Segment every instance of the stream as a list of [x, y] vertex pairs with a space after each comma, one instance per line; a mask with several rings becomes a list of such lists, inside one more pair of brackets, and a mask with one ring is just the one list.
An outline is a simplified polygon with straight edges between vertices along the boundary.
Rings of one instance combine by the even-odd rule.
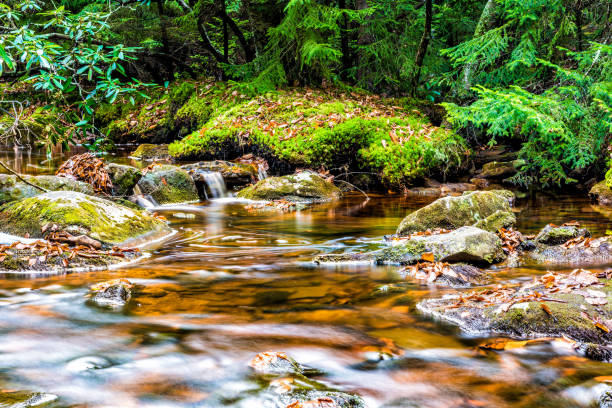
[[[424, 298], [441, 296], [452, 290], [407, 280], [398, 267], [352, 264], [332, 267], [315, 265], [310, 261], [317, 254], [372, 249], [382, 246], [383, 235], [392, 234], [405, 215], [434, 199], [374, 194], [367, 203], [361, 194], [352, 193], [341, 200], [295, 212], [250, 210], [232, 198], [211, 199], [198, 205], [202, 211], [163, 213], [177, 233], [167, 240], [149, 247], [150, 256], [141, 263], [115, 270], [57, 275], [0, 275], [0, 386], [5, 393], [17, 391], [42, 392], [58, 396], [48, 407], [263, 407], [258, 398], [261, 387], [247, 363], [262, 351], [282, 351], [309, 367], [321, 371], [316, 379], [332, 388], [360, 395], [369, 407], [589, 407], [605, 385], [593, 378], [612, 374], [612, 365], [581, 358], [561, 339], [497, 351], [485, 350], [477, 346], [496, 338], [465, 334], [453, 326], [422, 315], [414, 305]], [[612, 228], [612, 220], [592, 205], [586, 196], [537, 194], [520, 200], [517, 229], [530, 235], [547, 224], [578, 220], [597, 237]], [[125, 309], [113, 310], [90, 306], [85, 297], [91, 284], [122, 277], [136, 284], [131, 302]], [[28, 174], [51, 174], [66, 155], [50, 162], [35, 152], [0, 151], [0, 157], [16, 170]], [[519, 282], [546, 273], [546, 269], [502, 268], [490, 269], [496, 283]], [[119, 155], [105, 160], [126, 163], [130, 160]]]

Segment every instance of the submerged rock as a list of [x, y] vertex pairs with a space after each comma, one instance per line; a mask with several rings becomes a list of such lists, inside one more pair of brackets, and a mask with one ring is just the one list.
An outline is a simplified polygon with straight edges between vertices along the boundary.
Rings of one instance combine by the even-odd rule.
[[494, 233], [501, 228], [509, 227], [515, 223], [516, 219], [510, 207], [510, 202], [514, 195], [506, 190], [492, 190], [490, 191], [477, 191], [466, 193], [457, 197], [447, 197], [441, 198], [426, 206], [406, 216], [397, 229], [397, 235], [408, 235], [415, 232], [438, 228], [453, 229], [465, 226], [474, 226]]
[[612, 189], [607, 185], [605, 180], [594, 185], [589, 192], [589, 194], [593, 199], [597, 200], [598, 203], [603, 206], [612, 206]]
[[309, 171], [304, 171], [292, 175], [277, 177], [269, 177], [261, 181], [238, 192], [238, 197], [256, 200], [276, 200], [283, 199], [288, 201], [303, 202], [324, 202], [339, 198], [342, 192], [335, 185], [313, 172]]
[[115, 279], [110, 281], [104, 282], [91, 286], [90, 290], [91, 294], [90, 301], [98, 306], [107, 307], [118, 307], [123, 306], [128, 303], [131, 298], [133, 285], [126, 279]]
[[221, 160], [205, 161], [181, 166], [181, 168], [188, 171], [192, 176], [199, 190], [206, 188], [206, 179], [202, 173], [211, 172], [216, 172], [220, 173], [227, 187], [231, 189], [235, 187], [242, 186], [255, 182], [258, 178], [258, 169], [252, 164], [233, 163]]
[[472, 265], [460, 264], [435, 263], [425, 262], [410, 266], [405, 268], [404, 271], [410, 277], [424, 283], [452, 287], [467, 287], [476, 284], [483, 284], [487, 279], [487, 274], [482, 270]]
[[172, 159], [168, 151], [168, 145], [164, 144], [159, 145], [155, 144], [140, 144], [137, 149], [130, 154], [130, 157], [145, 161], [169, 161]]
[[502, 261], [505, 257], [502, 247], [502, 241], [494, 234], [475, 227], [468, 226], [446, 233], [427, 235], [417, 235], [401, 241], [390, 247], [368, 253], [356, 254], [338, 254], [320, 255], [314, 258], [314, 262], [322, 263], [368, 261], [380, 264], [412, 264], [421, 260], [424, 254], [431, 254], [435, 262], [462, 262], [476, 264], [489, 264]]
[[332, 389], [327, 385], [307, 377], [310, 373], [303, 369], [300, 364], [282, 352], [263, 352], [254, 357], [248, 364], [261, 376], [259, 380], [268, 382], [268, 387], [262, 396], [259, 406], [285, 408], [365, 408], [364, 401], [358, 396]]
[[149, 170], [148, 170], [138, 182], [136, 189], [139, 194], [149, 195], [153, 197], [157, 203], [162, 204], [193, 202], [199, 201], [199, 195], [194, 181], [188, 172], [176, 166], [168, 165], [155, 165]]
[[142, 174], [140, 170], [132, 166], [110, 163], [105, 166], [113, 185], [112, 192], [114, 196], [127, 196], [132, 195], [133, 189], [141, 178]]
[[[425, 300], [416, 306], [422, 311], [456, 324], [466, 331], [474, 333], [497, 333], [524, 338], [543, 336], [566, 337], [580, 343], [592, 343], [596, 345], [608, 345], [612, 340], [610, 330], [612, 311], [610, 304], [612, 289], [611, 280], [604, 276], [582, 270], [577, 270], [570, 274], [549, 274], [527, 283], [520, 287], [501, 287]], [[595, 353], [586, 353], [593, 357]]]
[[[8, 202], [20, 200], [38, 195], [43, 193], [43, 191], [28, 184], [20, 180], [17, 176], [13, 175], [0, 174], [0, 205]], [[86, 183], [65, 177], [54, 176], [50, 175], [34, 176], [25, 176], [24, 174], [23, 178], [29, 182], [50, 191], [75, 191], [90, 195], [94, 194], [92, 186]]]
[[16, 202], [12, 202], [0, 207], [0, 221], [5, 231], [12, 234], [37, 238], [43, 238], [43, 227], [49, 224], [55, 224], [59, 229], [75, 236], [85, 235], [108, 246], [121, 244], [130, 239], [147, 234], [168, 234], [170, 230], [166, 223], [147, 212], [126, 207], [105, 199], [76, 192], [50, 192]]

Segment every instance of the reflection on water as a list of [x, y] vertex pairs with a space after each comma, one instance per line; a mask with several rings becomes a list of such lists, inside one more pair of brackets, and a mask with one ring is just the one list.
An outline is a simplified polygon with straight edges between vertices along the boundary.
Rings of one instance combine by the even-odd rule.
[[[260, 386], [246, 364], [258, 352], [269, 350], [285, 351], [302, 363], [323, 373], [317, 379], [332, 387], [362, 395], [370, 407], [560, 407], [588, 406], [603, 386], [592, 378], [612, 374], [612, 367], [577, 357], [565, 342], [555, 341], [498, 352], [477, 351], [475, 346], [484, 340], [464, 335], [455, 328], [420, 315], [413, 306], [424, 297], [444, 295], [448, 289], [424, 286], [403, 279], [394, 267], [359, 265], [317, 267], [309, 259], [320, 253], [364, 250], [379, 247], [383, 236], [392, 232], [406, 213], [427, 203], [401, 197], [375, 196], [363, 206], [363, 196], [355, 195], [334, 203], [295, 213], [249, 212], [239, 203], [223, 200], [207, 202], [187, 217], [169, 210], [165, 215], [178, 232], [143, 263], [120, 270], [31, 278], [8, 276], [0, 278], [0, 383], [3, 390], [42, 391], [60, 396], [53, 407], [258, 407], [257, 394]], [[538, 196], [520, 202], [519, 229], [530, 234], [546, 224], [577, 220], [599, 235], [612, 228], [611, 220], [583, 198]], [[113, 311], [87, 306], [84, 297], [90, 284], [124, 276], [137, 285], [131, 303], [123, 310]], [[2, 157], [16, 170], [34, 174], [52, 173], [58, 161], [45, 162], [41, 156], [13, 156], [11, 150]], [[498, 281], [524, 279], [543, 270], [495, 268], [491, 271]]]

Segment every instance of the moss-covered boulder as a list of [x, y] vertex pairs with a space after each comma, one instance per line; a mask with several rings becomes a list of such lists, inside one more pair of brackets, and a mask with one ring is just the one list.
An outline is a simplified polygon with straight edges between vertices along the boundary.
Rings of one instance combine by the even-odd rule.
[[164, 222], [145, 211], [141, 211], [126, 207], [105, 199], [76, 192], [62, 192], [45, 193], [15, 202], [8, 203], [0, 207], [0, 221], [5, 232], [21, 236], [29, 236], [35, 238], [43, 237], [42, 227], [50, 223], [56, 224], [58, 228], [73, 235], [85, 235], [106, 245], [116, 245], [146, 234], [165, 234], [170, 232], [169, 226]]
[[[563, 336], [583, 344], [604, 346], [612, 342], [612, 334], [609, 328], [612, 316], [612, 286], [610, 280], [588, 271], [580, 270], [567, 274], [550, 274], [537, 278], [536, 282], [530, 281], [519, 287], [501, 287], [445, 296], [441, 298], [424, 300], [416, 306], [421, 311], [458, 325], [464, 330], [471, 333], [499, 333], [524, 339], [542, 336]], [[592, 357], [597, 354], [592, 351], [587, 356]], [[582, 349], [594, 349], [591, 345]]]
[[380, 264], [412, 264], [421, 260], [424, 254], [428, 253], [432, 255], [435, 261], [452, 262], [462, 262], [474, 264], [490, 264], [502, 261], [505, 257], [502, 247], [502, 241], [494, 234], [475, 227], [463, 227], [449, 233], [414, 236], [409, 239], [400, 241], [396, 244], [384, 249], [363, 254], [334, 254], [318, 256], [313, 260], [317, 263], [324, 263], [366, 261], [374, 262]]
[[181, 168], [189, 172], [194, 180], [199, 191], [205, 191], [207, 188], [207, 175], [213, 172], [219, 173], [223, 179], [227, 187], [231, 189], [235, 187], [244, 186], [258, 180], [258, 170], [254, 165], [250, 164], [236, 163], [220, 160], [214, 161], [203, 161], [191, 164], [181, 166]]
[[163, 204], [193, 202], [199, 201], [199, 195], [194, 181], [188, 172], [176, 166], [168, 165], [155, 165], [144, 174], [137, 184], [138, 193], [151, 195], [159, 204]]
[[594, 185], [591, 189], [589, 195], [601, 205], [604, 206], [612, 206], [612, 190], [607, 184], [605, 180]]
[[164, 144], [140, 144], [137, 149], [130, 154], [130, 157], [140, 160], [145, 161], [168, 161], [172, 159], [168, 151], [168, 145]]
[[491, 191], [479, 191], [469, 192], [457, 197], [443, 197], [424, 207], [406, 216], [397, 229], [397, 234], [401, 236], [420, 231], [439, 228], [454, 229], [464, 226], [474, 226], [494, 233], [502, 227], [509, 227], [517, 221], [511, 209], [509, 198], [514, 196], [511, 192], [504, 190], [493, 190]]
[[[14, 175], [0, 174], [0, 205], [12, 201], [20, 200], [38, 195], [43, 192], [39, 189], [34, 187], [22, 181]], [[49, 175], [43, 175], [39, 176], [23, 176], [24, 179], [31, 183], [51, 191], [75, 191], [87, 194], [94, 194], [92, 186], [86, 183], [68, 178]]]
[[140, 170], [132, 166], [110, 163], [105, 166], [113, 185], [113, 195], [122, 196], [131, 195], [134, 188], [142, 176], [142, 174]]
[[288, 201], [303, 202], [324, 202], [339, 198], [342, 192], [335, 185], [313, 172], [308, 171], [304, 171], [292, 175], [277, 177], [269, 177], [261, 181], [238, 192], [238, 197], [247, 199], [258, 200], [276, 200], [283, 199]]

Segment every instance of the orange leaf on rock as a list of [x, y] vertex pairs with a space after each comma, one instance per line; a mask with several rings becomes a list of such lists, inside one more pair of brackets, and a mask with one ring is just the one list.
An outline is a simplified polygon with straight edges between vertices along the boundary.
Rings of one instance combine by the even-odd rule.
[[421, 256], [422, 260], [429, 262], [434, 262], [434, 255], [435, 254], [427, 252], [429, 253], [423, 253]]

